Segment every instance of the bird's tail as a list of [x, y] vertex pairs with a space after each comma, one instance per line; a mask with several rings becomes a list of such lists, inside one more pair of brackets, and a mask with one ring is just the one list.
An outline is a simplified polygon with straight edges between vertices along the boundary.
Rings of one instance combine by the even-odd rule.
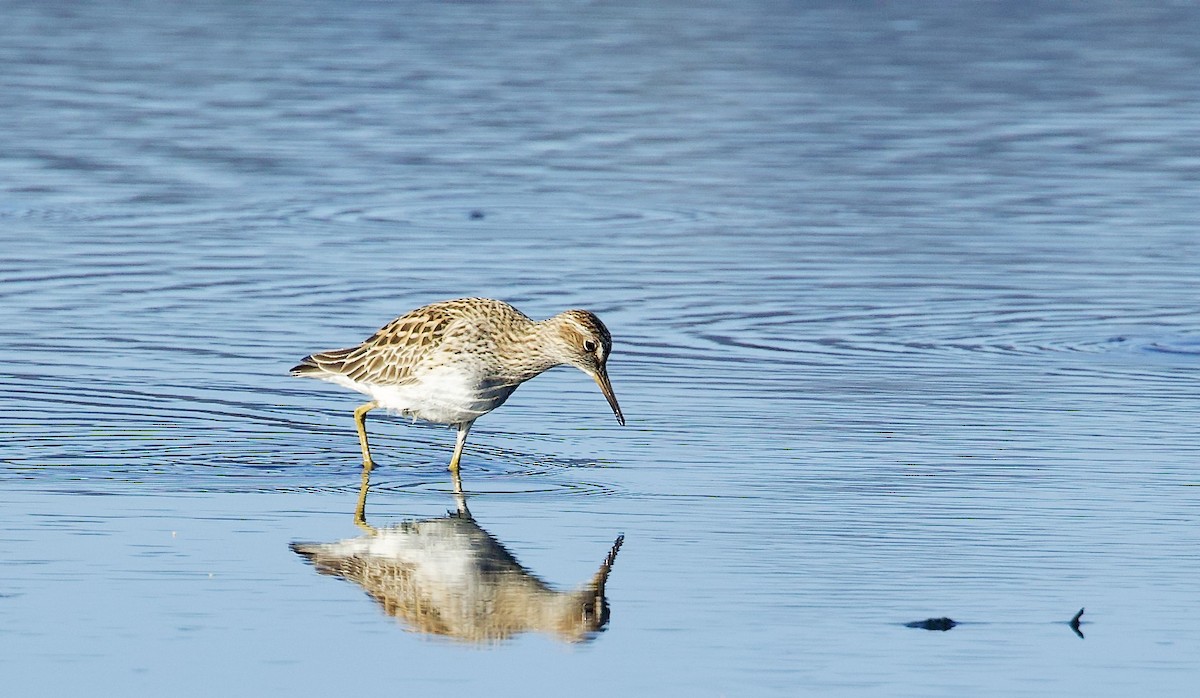
[[327, 351], [307, 356], [301, 359], [300, 363], [290, 369], [290, 375], [295, 376], [306, 376], [315, 377], [327, 373], [340, 373], [347, 359], [353, 348]]

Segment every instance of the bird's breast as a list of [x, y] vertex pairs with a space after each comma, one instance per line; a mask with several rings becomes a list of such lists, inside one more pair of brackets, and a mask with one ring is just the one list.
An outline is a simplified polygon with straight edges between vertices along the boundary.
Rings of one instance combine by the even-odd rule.
[[415, 375], [413, 382], [397, 386], [370, 386], [370, 395], [383, 408], [432, 423], [453, 424], [471, 421], [502, 405], [515, 389], [515, 385], [482, 371], [466, 370], [462, 367], [434, 367]]

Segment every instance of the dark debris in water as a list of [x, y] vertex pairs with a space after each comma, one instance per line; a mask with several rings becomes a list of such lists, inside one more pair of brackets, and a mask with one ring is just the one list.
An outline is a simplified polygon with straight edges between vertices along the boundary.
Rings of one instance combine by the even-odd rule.
[[1083, 639], [1084, 636], [1080, 629], [1081, 619], [1084, 613], [1085, 608], [1081, 608], [1070, 621], [1069, 625], [1073, 631], [1079, 638]]
[[947, 631], [959, 624], [947, 616], [938, 618], [930, 618], [923, 620], [906, 623], [906, 627], [913, 628], [918, 628], [933, 631]]
[[[931, 631], [947, 631], [960, 624], [948, 617], [941, 617], [937, 618], [928, 618], [923, 620], [913, 621], [905, 624], [905, 627], [912, 628], [923, 629]], [[1072, 618], [1068, 624], [1074, 633], [1080, 638], [1085, 638], [1080, 628], [1081, 624], [1081, 620], [1085, 609], [1081, 608]]]

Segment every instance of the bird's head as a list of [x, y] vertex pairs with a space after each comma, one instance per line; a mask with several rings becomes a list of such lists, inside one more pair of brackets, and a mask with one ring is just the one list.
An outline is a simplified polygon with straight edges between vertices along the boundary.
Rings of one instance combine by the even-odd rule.
[[624, 426], [625, 421], [608, 377], [606, 366], [612, 345], [610, 332], [595, 314], [585, 310], [568, 310], [555, 318], [564, 351], [563, 362], [576, 367], [595, 380], [609, 403], [619, 423]]

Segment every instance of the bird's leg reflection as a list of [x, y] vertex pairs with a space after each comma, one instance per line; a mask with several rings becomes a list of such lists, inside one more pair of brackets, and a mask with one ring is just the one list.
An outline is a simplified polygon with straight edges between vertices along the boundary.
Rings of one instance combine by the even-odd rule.
[[456, 496], [456, 499], [465, 502], [461, 477], [459, 472], [457, 469], [452, 471], [453, 491]]
[[470, 642], [498, 642], [523, 632], [542, 632], [572, 643], [590, 639], [608, 623], [609, 609], [605, 593], [606, 583], [624, 538], [618, 536], [597, 572], [581, 588], [559, 592], [521, 565], [512, 554], [473, 519], [458, 482], [454, 494], [457, 510], [439, 518], [405, 521], [396, 525], [377, 528], [366, 522], [365, 510], [370, 470], [364, 467], [354, 522], [368, 534], [328, 544], [293, 543], [290, 548], [313, 564], [319, 573], [334, 576], [356, 583], [389, 614], [415, 630]]
[[465, 494], [460, 491], [456, 491], [454, 494], [456, 505], [458, 515], [469, 520], [474, 520], [467, 506]]
[[[372, 468], [365, 466], [362, 471], [360, 488], [354, 515], [354, 524], [370, 534], [376, 533], [376, 529], [366, 521], [365, 507], [370, 485], [370, 475]], [[465, 494], [462, 488], [461, 478], [458, 472], [453, 471], [454, 494], [458, 513], [464, 517], [472, 518], [467, 507]]]
[[361, 484], [354, 517], [355, 525], [370, 534], [376, 534], [376, 529], [367, 523], [365, 515], [365, 508], [366, 500], [369, 489], [371, 468], [364, 465], [361, 478]]

